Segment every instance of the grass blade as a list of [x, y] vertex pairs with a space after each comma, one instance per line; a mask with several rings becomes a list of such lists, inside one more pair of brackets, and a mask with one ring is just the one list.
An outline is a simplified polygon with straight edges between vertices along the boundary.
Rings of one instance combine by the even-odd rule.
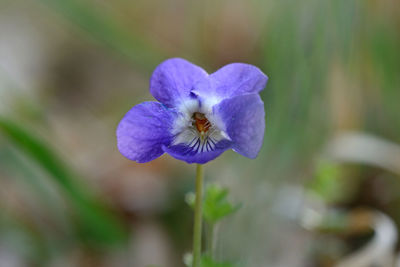
[[65, 164], [49, 146], [31, 134], [24, 128], [7, 119], [0, 117], [0, 132], [29, 157], [46, 171], [53, 180], [64, 192], [70, 202], [73, 209], [76, 220], [78, 233], [82, 240], [93, 246], [118, 243], [124, 241], [126, 237], [126, 232], [120, 221], [113, 215], [111, 211], [102, 204], [96, 198], [81, 181], [80, 182]]

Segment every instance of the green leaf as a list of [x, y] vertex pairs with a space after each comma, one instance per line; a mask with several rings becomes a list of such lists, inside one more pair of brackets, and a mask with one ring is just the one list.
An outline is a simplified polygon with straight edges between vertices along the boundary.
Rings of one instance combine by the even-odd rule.
[[202, 256], [201, 263], [201, 267], [234, 267], [234, 264], [233, 264], [229, 262], [217, 262], [213, 260], [210, 256], [204, 255], [206, 256]]
[[207, 187], [205, 196], [204, 201], [204, 216], [205, 220], [209, 223], [214, 223], [235, 212], [242, 206], [240, 205], [234, 205], [229, 202], [227, 198], [229, 191], [227, 188], [223, 188], [214, 184], [212, 184]]
[[[227, 216], [237, 211], [242, 205], [234, 205], [230, 203], [227, 198], [229, 191], [227, 188], [223, 188], [219, 186], [214, 184], [209, 184], [206, 189], [203, 201], [203, 212], [205, 221], [211, 224], [213, 224]], [[191, 192], [186, 195], [185, 201], [194, 209], [195, 197], [195, 193]]]
[[74, 212], [74, 217], [76, 221], [78, 235], [86, 242], [90, 245], [109, 245], [119, 243], [127, 238], [126, 231], [121, 222], [110, 210], [97, 199], [83, 183], [81, 179], [80, 181], [54, 151], [45, 143], [33, 135], [26, 129], [14, 123], [10, 120], [0, 117], [0, 132], [27, 156], [39, 165], [60, 188], [70, 202]]

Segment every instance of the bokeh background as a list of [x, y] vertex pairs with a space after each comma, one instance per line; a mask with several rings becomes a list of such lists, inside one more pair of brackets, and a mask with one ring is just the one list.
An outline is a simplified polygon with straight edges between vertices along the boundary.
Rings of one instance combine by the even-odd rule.
[[122, 116], [134, 105], [152, 98], [147, 88], [152, 70], [163, 60], [172, 57], [184, 57], [211, 72], [230, 62], [250, 62], [262, 69], [270, 78], [267, 87], [261, 94], [266, 106], [267, 122], [264, 145], [258, 158], [252, 161], [229, 151], [206, 166], [206, 180], [229, 187], [231, 201], [243, 204], [237, 213], [225, 219], [218, 228], [216, 254], [219, 260], [228, 260], [250, 267], [279, 266], [396, 266], [399, 244], [397, 234], [400, 216], [400, 2], [396, 0], [247, 0], [206, 0], [200, 1], [166, 0], [0, 0], [0, 267], [39, 266], [183, 267], [182, 255], [191, 250], [192, 212], [184, 201], [185, 194], [194, 188], [194, 166], [175, 160], [167, 155], [147, 164], [137, 164], [122, 157], [116, 149], [115, 129]]

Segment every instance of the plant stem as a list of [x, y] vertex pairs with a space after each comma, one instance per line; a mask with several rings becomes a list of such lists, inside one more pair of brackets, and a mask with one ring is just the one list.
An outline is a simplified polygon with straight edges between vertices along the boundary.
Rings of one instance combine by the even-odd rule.
[[201, 164], [197, 164], [196, 175], [196, 188], [195, 205], [194, 224], [193, 247], [193, 267], [200, 267], [201, 256], [202, 222], [202, 213], [203, 181], [203, 167]]

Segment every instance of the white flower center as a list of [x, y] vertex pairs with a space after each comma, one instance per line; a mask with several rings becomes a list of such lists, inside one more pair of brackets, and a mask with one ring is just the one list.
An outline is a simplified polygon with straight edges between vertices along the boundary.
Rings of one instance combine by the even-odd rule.
[[173, 128], [173, 133], [175, 137], [172, 145], [184, 144], [192, 151], [197, 151], [197, 153], [205, 152], [214, 150], [218, 142], [224, 139], [231, 140], [224, 131], [224, 126], [212, 112], [212, 106], [206, 102], [201, 104], [197, 99], [193, 99], [184, 102], [179, 109], [181, 115], [175, 120]]

